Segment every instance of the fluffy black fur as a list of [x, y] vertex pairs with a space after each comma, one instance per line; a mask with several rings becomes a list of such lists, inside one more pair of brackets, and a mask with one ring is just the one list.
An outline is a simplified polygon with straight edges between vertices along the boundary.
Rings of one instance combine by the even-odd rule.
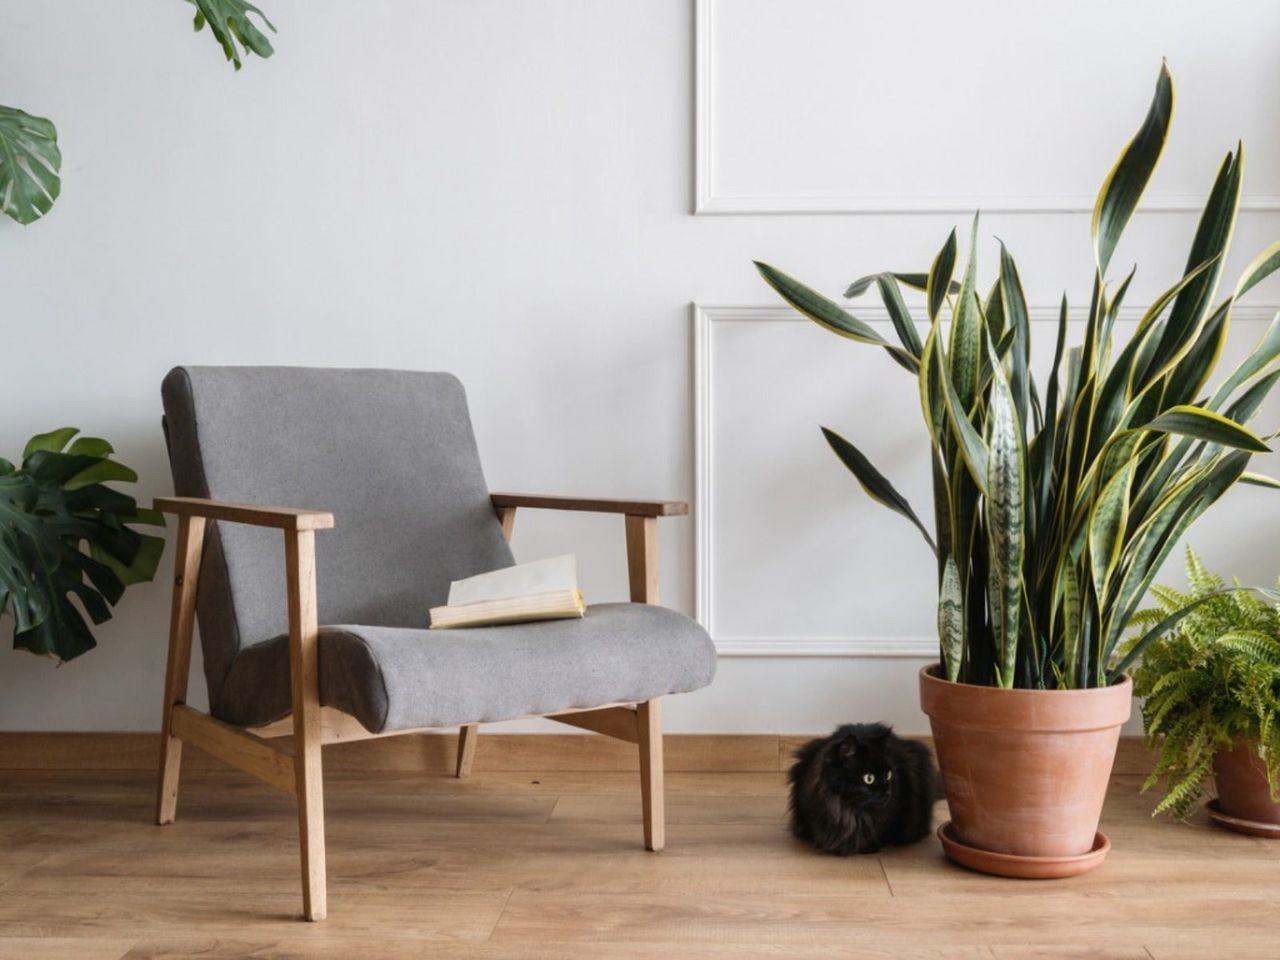
[[791, 785], [790, 820], [793, 835], [829, 854], [876, 853], [882, 846], [911, 844], [925, 837], [930, 830], [933, 806], [941, 794], [939, 778], [928, 749], [921, 743], [899, 739], [887, 725], [877, 723], [843, 725], [828, 737], [814, 740], [799, 749], [789, 775]]

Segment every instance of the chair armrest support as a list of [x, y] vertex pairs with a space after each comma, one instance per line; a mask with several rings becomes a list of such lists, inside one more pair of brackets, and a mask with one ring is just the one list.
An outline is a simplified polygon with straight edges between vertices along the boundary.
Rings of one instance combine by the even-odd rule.
[[333, 513], [315, 510], [225, 502], [210, 499], [186, 497], [165, 497], [154, 499], [153, 506], [158, 511], [189, 517], [200, 517], [292, 531], [327, 529], [334, 527]]
[[688, 514], [688, 504], [682, 501], [609, 499], [511, 493], [493, 493], [490, 498], [496, 510], [518, 507], [620, 514], [643, 517], [682, 516]]

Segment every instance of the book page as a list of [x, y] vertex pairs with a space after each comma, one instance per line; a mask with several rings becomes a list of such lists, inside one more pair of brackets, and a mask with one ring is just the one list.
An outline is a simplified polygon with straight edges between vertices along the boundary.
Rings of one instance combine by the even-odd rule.
[[448, 600], [448, 606], [455, 606], [558, 591], [577, 591], [576, 556], [569, 554], [543, 560], [522, 564], [456, 581], [451, 584]]

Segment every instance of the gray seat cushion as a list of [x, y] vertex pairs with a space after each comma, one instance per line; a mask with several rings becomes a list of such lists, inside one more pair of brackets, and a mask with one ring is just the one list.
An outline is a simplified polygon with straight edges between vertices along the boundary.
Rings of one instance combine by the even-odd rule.
[[[586, 618], [504, 626], [441, 631], [402, 627], [345, 625], [322, 627], [318, 644], [321, 702], [355, 716], [370, 732], [492, 721], [618, 702], [633, 702], [698, 689], [710, 683], [717, 664], [713, 645], [702, 627], [675, 611], [651, 605], [620, 603], [589, 606]], [[283, 636], [242, 648], [234, 658], [222, 688], [217, 713], [223, 720], [246, 725], [266, 724], [290, 713], [288, 638]]]

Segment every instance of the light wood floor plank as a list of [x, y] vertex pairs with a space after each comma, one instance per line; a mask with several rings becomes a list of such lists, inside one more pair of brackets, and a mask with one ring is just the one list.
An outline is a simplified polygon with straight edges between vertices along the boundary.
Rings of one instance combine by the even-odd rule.
[[175, 960], [180, 957], [344, 960], [349, 957], [519, 960], [829, 958], [884, 960], [1277, 960], [1280, 937], [1280, 844], [1219, 831], [1199, 812], [1186, 824], [1150, 817], [1156, 795], [1139, 793], [1140, 775], [1114, 776], [1102, 822], [1115, 848], [1097, 872], [1063, 882], [1025, 883], [976, 875], [947, 864], [934, 840], [868, 857], [826, 857], [790, 839], [785, 828], [786, 786], [782, 773], [673, 773], [667, 778], [668, 844], [660, 856], [641, 851], [639, 785], [634, 771], [484, 771], [483, 753], [471, 781], [440, 773], [334, 777], [326, 784], [331, 916], [322, 924], [302, 924], [298, 917], [296, 825], [290, 799], [235, 773], [199, 770], [184, 779], [177, 823], [160, 829], [150, 823], [154, 780], [149, 772], [52, 770], [0, 773], [0, 960]]

